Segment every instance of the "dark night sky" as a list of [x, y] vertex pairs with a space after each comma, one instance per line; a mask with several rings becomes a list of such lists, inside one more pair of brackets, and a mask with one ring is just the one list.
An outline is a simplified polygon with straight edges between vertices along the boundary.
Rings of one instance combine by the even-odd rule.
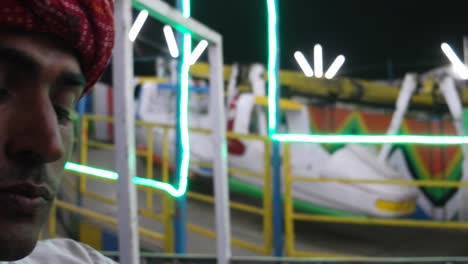
[[[405, 72], [412, 71], [422, 72], [448, 63], [440, 48], [441, 42], [445, 41], [452, 45], [458, 54], [462, 55], [462, 35], [468, 35], [468, 0], [425, 1], [419, 0], [280, 0], [281, 69], [299, 69], [293, 58], [294, 51], [301, 49], [312, 63], [312, 50], [315, 43], [320, 43], [324, 48], [325, 70], [338, 54], [346, 55], [347, 60], [341, 75], [363, 78], [372, 78], [387, 79], [390, 73], [395, 77], [401, 77]], [[265, 63], [267, 57], [266, 0], [192, 0], [192, 16], [222, 34], [224, 38], [224, 47], [225, 63], [239, 62], [244, 63], [260, 62]]]

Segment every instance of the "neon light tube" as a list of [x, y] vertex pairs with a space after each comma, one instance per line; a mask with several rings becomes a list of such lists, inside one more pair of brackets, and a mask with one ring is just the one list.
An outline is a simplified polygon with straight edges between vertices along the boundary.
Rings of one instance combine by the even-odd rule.
[[149, 14], [148, 11], [144, 10], [142, 10], [139, 14], [133, 25], [131, 29], [130, 28], [129, 37], [130, 41], [134, 42], [136, 39], [143, 26], [147, 19]]
[[180, 180], [179, 185], [179, 189], [186, 188], [187, 183], [188, 173], [190, 162], [190, 144], [189, 140], [188, 117], [189, 93], [189, 73], [190, 63], [189, 63], [191, 51], [191, 34], [185, 33], [184, 36], [184, 53], [180, 77], [181, 86], [179, 108], [180, 106], [179, 113], [180, 113], [179, 120], [181, 129], [180, 134], [181, 160], [179, 166], [179, 178]]
[[344, 63], [345, 61], [345, 56], [341, 55], [339, 55], [334, 61], [330, 67], [327, 71], [325, 75], [326, 79], [330, 79], [334, 78], [337, 73]]
[[278, 107], [277, 103], [278, 87], [277, 79], [278, 55], [278, 50], [277, 13], [278, 13], [276, 4], [274, 0], [267, 0], [268, 22], [268, 89], [268, 120], [269, 136], [273, 135], [276, 131], [277, 125], [277, 113]]
[[323, 76], [323, 50], [321, 45], [320, 44], [316, 44], [314, 47], [314, 62], [315, 76], [318, 78], [322, 78]]
[[192, 0], [183, 0], [183, 1], [182, 5], [183, 4], [182, 8], [183, 10], [182, 12], [184, 17], [187, 18], [191, 17], [191, 5], [190, 1]]
[[168, 48], [171, 56], [176, 59], [179, 55], [179, 51], [175, 37], [174, 33], [172, 29], [169, 25], [165, 25], [167, 26], [164, 26], [163, 30]]
[[413, 135], [315, 135], [293, 134], [276, 134], [272, 136], [273, 140], [284, 142], [302, 142], [326, 144], [413, 144], [436, 145], [457, 145], [468, 144], [468, 137], [464, 136], [435, 136]]
[[[178, 191], [181, 191], [179, 197], [184, 195], [187, 189], [190, 160], [190, 146], [188, 113], [189, 97], [189, 79], [190, 59], [192, 47], [192, 35], [186, 32], [183, 36], [183, 50], [182, 63], [180, 77], [181, 90], [179, 91], [180, 95], [177, 104], [179, 114], [180, 134], [180, 140], [179, 144], [180, 148], [180, 163], [178, 164], [178, 171], [179, 175], [177, 175], [179, 180], [178, 187]], [[182, 10], [183, 16], [187, 18], [191, 17], [191, 0], [183, 0], [182, 5]]]
[[313, 70], [310, 65], [307, 61], [305, 57], [302, 52], [298, 51], [297, 50], [294, 54], [294, 56], [297, 62], [305, 75], [305, 76], [309, 77], [313, 77], [314, 73]]
[[459, 74], [462, 79], [467, 80], [468, 80], [468, 69], [459, 58], [452, 49], [449, 44], [445, 43], [442, 43], [441, 48], [445, 54], [451, 62], [454, 67], [455, 71]]
[[197, 61], [201, 55], [205, 50], [208, 46], [208, 42], [205, 40], [203, 40], [199, 42], [199, 43], [195, 48], [190, 57], [189, 62], [190, 65], [194, 65]]
[[[186, 181], [179, 184], [179, 189], [176, 189], [172, 186], [170, 184], [149, 179], [138, 177], [134, 177], [133, 182], [138, 185], [142, 186], [149, 187], [164, 191], [168, 193], [174, 197], [179, 197], [183, 195], [186, 191], [187, 185]], [[84, 174], [100, 178], [116, 181], [118, 180], [118, 175], [116, 172], [100, 169], [90, 167], [73, 163], [68, 162], [65, 166], [66, 170]]]

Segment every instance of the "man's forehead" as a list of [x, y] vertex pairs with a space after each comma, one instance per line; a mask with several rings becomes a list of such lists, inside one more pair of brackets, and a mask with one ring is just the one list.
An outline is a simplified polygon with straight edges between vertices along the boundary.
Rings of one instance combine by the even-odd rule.
[[17, 32], [8, 31], [4, 32], [0, 31], [0, 48], [3, 54], [0, 55], [9, 55], [18, 58], [23, 58], [22, 62], [29, 60], [30, 64], [34, 62], [39, 68], [53, 65], [58, 63], [68, 71], [74, 72], [81, 75], [82, 73], [78, 58], [72, 50], [61, 43], [61, 41], [56, 38], [48, 36], [43, 36], [31, 33]]

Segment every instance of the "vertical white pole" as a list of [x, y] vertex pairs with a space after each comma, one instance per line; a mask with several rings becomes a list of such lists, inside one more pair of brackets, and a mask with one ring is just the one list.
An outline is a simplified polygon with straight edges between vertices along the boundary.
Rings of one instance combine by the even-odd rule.
[[[459, 136], [463, 136], [465, 135], [463, 119], [463, 108], [461, 99], [457, 91], [456, 84], [454, 79], [450, 77], [445, 77], [440, 84], [440, 88], [443, 95], [447, 104], [453, 119], [453, 123], [455, 127], [456, 131]], [[460, 196], [460, 218], [463, 222], [468, 220], [468, 205], [467, 201], [468, 197], [468, 193], [466, 188], [459, 188]], [[467, 171], [467, 167], [468, 145], [461, 145], [463, 155], [462, 168], [462, 181], [467, 181], [468, 174]]]
[[217, 245], [217, 264], [229, 264], [231, 256], [231, 248], [230, 243], [231, 239], [230, 226], [229, 200], [227, 167], [227, 157], [226, 128], [224, 98], [223, 66], [222, 49], [222, 42], [209, 46], [210, 82], [210, 109], [213, 119], [212, 137], [214, 144], [214, 175], [215, 209]]
[[227, 105], [226, 109], [229, 109], [229, 105], [232, 99], [234, 98], [238, 91], [237, 90], [237, 80], [239, 73], [239, 65], [237, 64], [233, 64], [232, 67], [230, 79], [228, 83], [227, 92], [227, 100], [226, 98]]
[[467, 67], [468, 67], [468, 36], [464, 36], [463, 38], [464, 50], [464, 62]]
[[[411, 98], [417, 87], [417, 75], [409, 73], [406, 74], [396, 102], [395, 112], [393, 114], [391, 122], [389, 127], [387, 131], [387, 135], [393, 135], [397, 134], [400, 128], [403, 121], [409, 105]], [[391, 150], [392, 146], [391, 144], [384, 144], [381, 149], [378, 158], [378, 160], [382, 162], [386, 162]]]
[[116, 31], [114, 57], [113, 61], [114, 109], [114, 113], [115, 121], [114, 126], [116, 151], [115, 155], [116, 165], [116, 170], [119, 175], [117, 190], [118, 198], [118, 227], [119, 243], [120, 263], [127, 264], [135, 264], [139, 263], [139, 247], [137, 210], [136, 193], [136, 189], [133, 180], [136, 170], [135, 150], [134, 109], [132, 82], [133, 74], [133, 50], [128, 35], [131, 26], [132, 16], [131, 12], [132, 8], [131, 4], [131, 0], [115, 0], [115, 27]]
[[[460, 217], [462, 221], [468, 221], [468, 211], [467, 207], [468, 192], [468, 188], [462, 188], [459, 190], [461, 193], [461, 200], [460, 209], [461, 207]], [[462, 147], [463, 152], [462, 171], [462, 181], [468, 181], [468, 148], [465, 144]], [[464, 56], [464, 63], [468, 68], [468, 36], [463, 36]], [[463, 134], [459, 133], [461, 136], [465, 136], [466, 133], [464, 125], [465, 119], [464, 112], [462, 109], [461, 118], [461, 122], [460, 126], [463, 130]]]

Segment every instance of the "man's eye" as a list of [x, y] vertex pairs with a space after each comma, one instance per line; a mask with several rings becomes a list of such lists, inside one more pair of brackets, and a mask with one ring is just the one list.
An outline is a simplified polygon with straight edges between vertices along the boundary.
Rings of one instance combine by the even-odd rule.
[[62, 124], [71, 121], [71, 115], [70, 111], [67, 110], [62, 107], [58, 106], [54, 106], [55, 111], [59, 122], [60, 123]]

